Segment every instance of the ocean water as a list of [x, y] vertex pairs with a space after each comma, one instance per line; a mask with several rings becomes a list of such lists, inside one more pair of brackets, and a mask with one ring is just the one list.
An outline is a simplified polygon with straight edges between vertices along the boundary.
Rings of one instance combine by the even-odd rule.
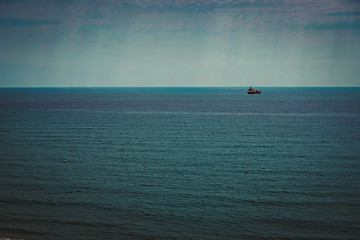
[[34, 88], [25, 89], [1, 88], [0, 96], [0, 239], [40, 240], [45, 239], [298, 239], [360, 239], [360, 88], [262, 88], [262, 95], [246, 95], [246, 88]]

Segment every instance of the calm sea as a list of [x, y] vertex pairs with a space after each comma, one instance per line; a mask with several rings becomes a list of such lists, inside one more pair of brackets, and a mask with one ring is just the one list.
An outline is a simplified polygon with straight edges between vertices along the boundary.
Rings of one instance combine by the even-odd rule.
[[1, 88], [0, 96], [0, 239], [42, 240], [47, 239], [160, 239], [360, 239], [360, 88], [262, 88], [262, 95], [246, 95], [246, 88], [36, 88], [23, 89]]

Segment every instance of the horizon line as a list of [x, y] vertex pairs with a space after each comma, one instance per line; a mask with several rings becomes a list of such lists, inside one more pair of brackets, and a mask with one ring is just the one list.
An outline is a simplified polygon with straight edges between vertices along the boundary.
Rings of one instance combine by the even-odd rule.
[[[1, 89], [8, 88], [247, 88], [250, 86], [70, 86], [19, 86], [0, 86]], [[360, 86], [257, 86], [254, 88], [360, 88]]]

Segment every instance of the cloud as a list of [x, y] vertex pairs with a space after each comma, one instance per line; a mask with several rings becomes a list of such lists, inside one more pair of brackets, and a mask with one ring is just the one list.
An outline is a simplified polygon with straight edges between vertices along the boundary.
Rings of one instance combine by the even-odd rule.
[[311, 30], [321, 30], [319, 31], [328, 30], [342, 31], [345, 30], [360, 30], [360, 22], [336, 22], [334, 23], [315, 23], [310, 25], [306, 27], [306, 29]]
[[[266, 72], [270, 70], [276, 80], [276, 74], [286, 68], [289, 75], [298, 69], [304, 59], [311, 59], [315, 66], [323, 66], [317, 62], [345, 61], [350, 60], [357, 63], [360, 51], [354, 51], [360, 43], [360, 29], [359, 12], [355, 1], [323, 0], [304, 0], [300, 1], [286, 0], [120, 0], [0, 0], [0, 44], [1, 60], [14, 62], [13, 66], [0, 65], [0, 68], [9, 79], [24, 79], [31, 75], [33, 80], [41, 77], [45, 78], [81, 80], [110, 78], [123, 83], [132, 79], [139, 79], [139, 86], [145, 78], [154, 81], [162, 77], [164, 83], [169, 79], [181, 79], [184, 73], [189, 79], [202, 81], [223, 79], [222, 74], [234, 79], [240, 66], [244, 75], [250, 78], [257, 76], [266, 78]], [[346, 69], [355, 73], [354, 68], [342, 66]], [[17, 65], [24, 71], [17, 71]], [[282, 67], [283, 63], [288, 63], [287, 67]], [[310, 68], [309, 72], [318, 70]], [[163, 84], [158, 82], [153, 85]]]
[[345, 16], [358, 17], [358, 19], [360, 15], [360, 11], [349, 11], [345, 12], [331, 12], [326, 14], [326, 15], [331, 16], [338, 16], [342, 17]]
[[4, 28], [23, 27], [36, 26], [51, 25], [55, 25], [60, 23], [59, 21], [51, 20], [36, 20], [17, 18], [0, 18], [0, 28]]
[[27, 2], [30, 0], [0, 0], [0, 4], [13, 4], [21, 2]]

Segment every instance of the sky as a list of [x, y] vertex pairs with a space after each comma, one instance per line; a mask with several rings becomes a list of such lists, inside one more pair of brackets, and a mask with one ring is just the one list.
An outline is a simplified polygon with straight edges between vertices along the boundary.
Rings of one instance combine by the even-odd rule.
[[319, 87], [360, 87], [360, 0], [354, 0], [132, 0], [0, 0], [0, 87], [242, 87], [251, 85], [257, 87], [294, 87], [298, 86]]

